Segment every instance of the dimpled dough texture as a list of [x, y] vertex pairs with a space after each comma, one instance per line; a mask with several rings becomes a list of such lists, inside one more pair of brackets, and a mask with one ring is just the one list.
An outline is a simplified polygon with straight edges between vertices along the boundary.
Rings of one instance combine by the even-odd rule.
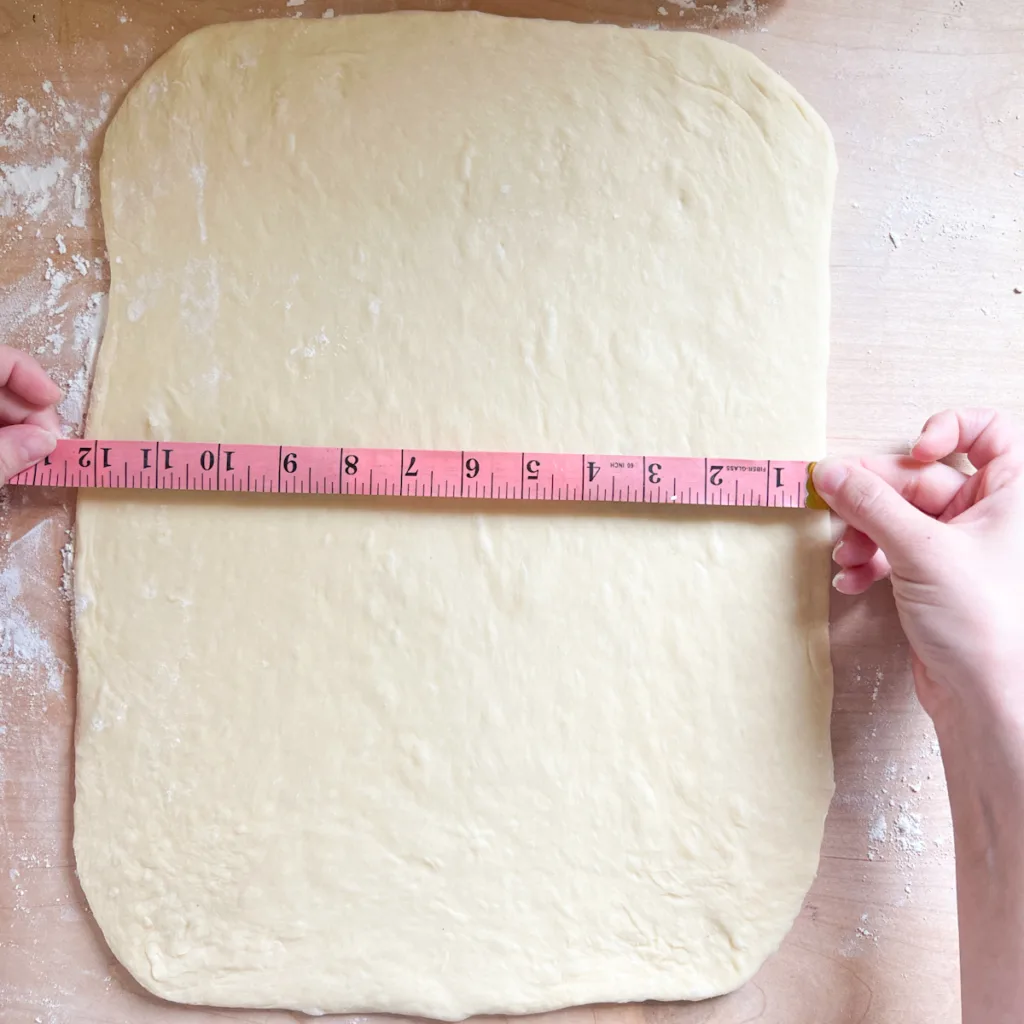
[[[390, 1011], [444, 1018], [609, 1001], [706, 997], [740, 986], [782, 941], [814, 876], [830, 792], [827, 525], [820, 513], [277, 499], [83, 493], [78, 507], [77, 630], [80, 670], [74, 847], [82, 885], [112, 951], [148, 990], [173, 1001], [334, 1011]], [[218, 26], [188, 36], [141, 78], [106, 134], [101, 191], [113, 281], [88, 430], [100, 437], [812, 458], [824, 450], [828, 237], [834, 161], [828, 129], [794, 90], [745, 51], [707, 37], [461, 15], [399, 14]]]

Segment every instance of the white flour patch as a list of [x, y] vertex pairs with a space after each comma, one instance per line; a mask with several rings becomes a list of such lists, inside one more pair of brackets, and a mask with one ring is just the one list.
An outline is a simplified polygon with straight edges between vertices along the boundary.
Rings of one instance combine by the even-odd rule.
[[30, 139], [42, 136], [42, 141], [46, 140], [47, 127], [36, 109], [24, 98], [18, 98], [14, 109], [9, 112], [3, 120], [3, 129], [0, 133], [0, 148], [17, 148]]
[[43, 297], [45, 290], [41, 280], [33, 280], [27, 276], [17, 281], [13, 285], [0, 289], [0, 337], [13, 338], [15, 331], [28, 321], [40, 319], [44, 308]]
[[42, 84], [42, 94], [31, 100], [25, 97], [12, 98], [7, 106], [0, 106], [0, 214], [8, 217], [17, 215], [46, 224], [57, 220], [71, 226], [72, 212], [86, 205], [91, 182], [91, 166], [87, 153], [93, 138], [110, 116], [111, 96], [103, 92], [96, 106], [67, 101], [48, 80]]
[[290, 355], [298, 355], [307, 360], [315, 358], [321, 352], [327, 348], [330, 344], [330, 339], [324, 326], [321, 326], [316, 335], [309, 341], [303, 345], [298, 345], [290, 350]]
[[206, 185], [207, 169], [205, 163], [198, 163], [191, 168], [190, 175], [197, 188], [197, 215], [200, 237], [200, 241], [205, 245], [208, 239], [206, 217], [205, 189]]
[[61, 692], [67, 666], [55, 655], [41, 627], [32, 617], [25, 604], [26, 577], [41, 573], [41, 560], [53, 544], [47, 543], [53, 525], [52, 520], [42, 521], [9, 546], [6, 564], [0, 574], [0, 678], [7, 680], [29, 676], [41, 671], [48, 691], [56, 693]]
[[61, 565], [62, 571], [60, 588], [62, 597], [70, 603], [74, 601], [74, 589], [73, 585], [74, 577], [74, 529], [67, 531], [68, 540], [61, 549]]
[[85, 211], [91, 199], [89, 182], [82, 174], [77, 173], [72, 176], [72, 211], [69, 224], [74, 227], [86, 227], [86, 215]]
[[73, 348], [75, 352], [83, 353], [87, 364], [91, 364], [103, 332], [106, 320], [108, 300], [106, 292], [94, 292], [89, 298], [85, 309], [75, 315], [74, 322]]
[[921, 827], [921, 815], [910, 810], [907, 803], [901, 803], [894, 825], [895, 843], [900, 851], [918, 854], [924, 852], [926, 846]]
[[942, 842], [931, 842], [925, 831], [926, 824], [920, 808], [921, 792], [925, 782], [941, 775], [941, 761], [933, 739], [926, 733], [925, 742], [904, 761], [891, 757], [882, 767], [880, 784], [874, 794], [868, 829], [868, 858], [894, 861], [903, 873], [905, 892], [913, 880], [913, 874], [922, 855]]
[[75, 315], [74, 324], [73, 351], [81, 356], [81, 366], [75, 373], [64, 381], [64, 396], [58, 406], [65, 436], [75, 436], [80, 433], [84, 423], [90, 384], [96, 352], [105, 326], [107, 307], [107, 294], [97, 291], [90, 296], [85, 309]]
[[738, 17], [750, 21], [754, 20], [758, 14], [757, 0], [730, 0], [724, 6], [724, 13], [727, 17], [734, 18]]
[[877, 945], [878, 939], [876, 932], [870, 925], [869, 913], [863, 913], [860, 918], [860, 923], [853, 933], [843, 942], [838, 951], [840, 955], [849, 958], [859, 957], [863, 954], [865, 945], [869, 941]]
[[209, 390], [214, 390], [218, 388], [220, 384], [227, 376], [221, 367], [214, 366], [199, 376], [198, 380], [193, 382], [193, 386], [197, 386]]
[[220, 306], [220, 292], [218, 268], [214, 259], [192, 259], [185, 265], [183, 287], [180, 295], [181, 313], [182, 320], [190, 331], [197, 333], [208, 333], [214, 325]]
[[54, 199], [55, 188], [64, 176], [68, 167], [68, 161], [61, 157], [56, 157], [42, 165], [20, 164], [0, 164], [0, 216], [7, 217], [22, 215], [32, 220], [38, 220]]
[[135, 323], [142, 317], [145, 311], [145, 301], [140, 298], [135, 298], [129, 303], [126, 311], [126, 315], [129, 322]]
[[67, 271], [56, 268], [52, 259], [48, 257], [46, 261], [46, 268], [43, 276], [49, 285], [45, 301], [46, 310], [52, 317], [59, 316], [66, 312], [67, 304], [61, 304], [61, 300], [64, 289], [71, 279], [71, 275]]
[[888, 827], [886, 817], [883, 813], [879, 813], [872, 821], [868, 835], [870, 842], [877, 844], [885, 842], [888, 832]]
[[91, 372], [83, 367], [64, 383], [64, 396], [56, 408], [62, 420], [62, 432], [64, 436], [78, 436], [84, 423], [90, 384]]

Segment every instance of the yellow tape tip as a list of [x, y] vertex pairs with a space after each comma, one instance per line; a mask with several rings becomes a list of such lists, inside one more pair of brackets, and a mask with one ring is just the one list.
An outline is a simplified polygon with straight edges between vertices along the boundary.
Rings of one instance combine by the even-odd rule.
[[808, 470], [806, 490], [807, 496], [805, 502], [805, 507], [816, 510], [829, 511], [829, 506], [818, 493], [814, 486], [813, 479], [813, 474], [816, 463], [812, 462], [808, 464]]

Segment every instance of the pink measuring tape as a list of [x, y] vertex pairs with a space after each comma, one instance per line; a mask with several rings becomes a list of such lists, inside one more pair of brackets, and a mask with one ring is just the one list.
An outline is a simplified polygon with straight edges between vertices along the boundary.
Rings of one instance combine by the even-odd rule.
[[278, 494], [311, 494], [630, 503], [797, 508], [826, 508], [812, 487], [810, 462], [673, 457], [339, 447], [209, 444], [186, 442], [121, 441], [61, 439], [52, 455], [9, 480], [12, 485], [30, 486]]

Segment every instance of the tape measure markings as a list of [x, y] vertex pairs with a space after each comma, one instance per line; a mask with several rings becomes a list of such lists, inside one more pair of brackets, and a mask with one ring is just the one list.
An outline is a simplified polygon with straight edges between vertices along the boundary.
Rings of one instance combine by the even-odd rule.
[[177, 490], [276, 494], [321, 494], [549, 501], [604, 502], [770, 507], [824, 507], [810, 485], [811, 462], [790, 460], [759, 460], [521, 452], [259, 445], [214, 443], [61, 439], [52, 455], [10, 480], [14, 485], [141, 490]]

